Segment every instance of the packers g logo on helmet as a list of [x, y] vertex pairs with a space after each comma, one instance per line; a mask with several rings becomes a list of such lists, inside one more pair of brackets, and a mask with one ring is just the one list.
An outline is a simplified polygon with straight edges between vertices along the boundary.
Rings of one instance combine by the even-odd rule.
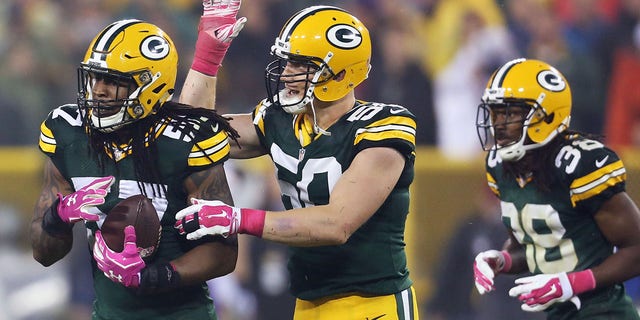
[[338, 48], [343, 49], [352, 49], [358, 47], [362, 42], [362, 36], [359, 31], [355, 28], [351, 26], [343, 24], [333, 26], [327, 30], [327, 39], [329, 43]]
[[[100, 32], [92, 41], [78, 70], [78, 106], [82, 110], [85, 123], [91, 128], [106, 132], [111, 132], [156, 112], [164, 102], [170, 100], [174, 92], [177, 73], [178, 55], [172, 40], [165, 32], [155, 25], [136, 19], [127, 19], [112, 23]], [[107, 102], [93, 97], [92, 86], [92, 79], [107, 79], [119, 85], [118, 90], [130, 83], [126, 98]], [[117, 113], [113, 114], [114, 108], [120, 108]]]
[[170, 50], [170, 45], [168, 41], [164, 38], [159, 36], [154, 35], [144, 39], [141, 44], [140, 50], [143, 56], [151, 60], [159, 60], [165, 58], [169, 54]]
[[[569, 127], [571, 116], [572, 100], [570, 87], [565, 78], [558, 70], [543, 61], [519, 58], [508, 62], [494, 72], [489, 81], [482, 98], [482, 102], [478, 107], [476, 123], [481, 144], [485, 150], [495, 149], [503, 160], [510, 161], [516, 161], [522, 158], [526, 151], [544, 146], [560, 133]], [[497, 145], [494, 141], [496, 129], [491, 119], [492, 107], [523, 107], [528, 109], [528, 113], [522, 124], [522, 133], [519, 139], [506, 145]]]
[[562, 77], [555, 71], [549, 70], [542, 70], [538, 75], [537, 80], [540, 86], [550, 91], [556, 92], [560, 92], [566, 88], [566, 84]]

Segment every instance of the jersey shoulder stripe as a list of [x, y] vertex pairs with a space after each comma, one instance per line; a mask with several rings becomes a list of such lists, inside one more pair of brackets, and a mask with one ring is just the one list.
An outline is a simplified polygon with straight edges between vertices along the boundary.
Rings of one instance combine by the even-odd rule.
[[191, 118], [187, 120], [190, 124], [191, 130], [188, 134], [188, 140], [192, 142], [187, 159], [188, 166], [193, 167], [198, 167], [207, 166], [220, 163], [226, 161], [228, 158], [230, 150], [229, 138], [227, 132], [221, 129], [220, 125], [215, 120], [205, 117]]
[[40, 127], [39, 147], [43, 152], [48, 153], [54, 154], [56, 150], [56, 140], [51, 129], [48, 128], [45, 121], [43, 121]]
[[415, 140], [417, 124], [414, 116], [409, 110], [404, 107], [399, 105], [370, 102], [357, 101], [356, 105], [347, 115], [346, 122], [353, 122], [354, 132], [354, 136], [353, 144], [358, 149], [381, 146], [391, 146], [405, 152], [413, 153], [415, 150]]
[[216, 163], [224, 161], [228, 157], [230, 150], [227, 133], [223, 131], [221, 131], [209, 138], [199, 142], [195, 142], [188, 157], [188, 166], [198, 166], [209, 165], [212, 161]]
[[356, 137], [354, 141], [354, 146], [362, 140], [378, 141], [391, 138], [397, 138], [405, 140], [415, 145], [416, 125], [415, 120], [407, 117], [397, 116], [390, 116], [367, 125], [365, 128], [358, 129], [356, 132]]
[[61, 127], [79, 127], [82, 125], [82, 121], [80, 113], [76, 105], [72, 104], [67, 104], [58, 107], [50, 111], [46, 119], [41, 123], [39, 140], [38, 144], [40, 149], [46, 154], [52, 155], [56, 152], [59, 146], [59, 139], [57, 139], [57, 133]]
[[490, 189], [496, 196], [500, 196], [500, 193], [497, 182], [496, 181], [492, 175], [488, 172], [487, 171], [486, 176], [488, 185]]
[[623, 163], [615, 152], [596, 140], [579, 135], [569, 135], [555, 157], [556, 174], [566, 181], [572, 206], [576, 206], [581, 202], [590, 203], [594, 198], [596, 203], [600, 203], [602, 199], [606, 199], [625, 188], [626, 178], [626, 171]]
[[621, 160], [619, 160], [605, 166], [582, 177], [575, 179], [570, 186], [570, 191], [572, 204], [575, 206], [578, 201], [587, 199], [599, 194], [603, 191], [620, 183], [626, 181], [626, 170]]

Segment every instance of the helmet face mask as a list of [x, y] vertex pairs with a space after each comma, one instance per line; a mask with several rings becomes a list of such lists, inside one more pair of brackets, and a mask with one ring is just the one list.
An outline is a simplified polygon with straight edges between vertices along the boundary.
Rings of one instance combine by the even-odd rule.
[[505, 155], [506, 159], [519, 158], [524, 155], [524, 146], [532, 142], [527, 140], [527, 131], [529, 127], [536, 124], [543, 119], [546, 115], [541, 114], [542, 110], [535, 102], [530, 102], [518, 100], [510, 101], [506, 100], [502, 103], [481, 103], [478, 107], [477, 122], [478, 134], [484, 151], [496, 149]]
[[[139, 92], [137, 84], [131, 76], [127, 74], [115, 73], [109, 70], [82, 65], [78, 70], [78, 86], [79, 90], [78, 103], [82, 106], [83, 116], [90, 121], [91, 127], [104, 132], [112, 132], [135, 120], [145, 113], [137, 98]], [[113, 99], [94, 97], [93, 89], [97, 82], [101, 82], [105, 85], [114, 88]]]
[[269, 101], [283, 108], [287, 113], [298, 114], [304, 112], [307, 105], [313, 97], [313, 93], [315, 86], [331, 79], [334, 75], [325, 62], [314, 57], [306, 57], [273, 53], [277, 58], [268, 65], [265, 71], [266, 86]]
[[[104, 132], [113, 132], [131, 123], [155, 113], [167, 101], [171, 99], [174, 89], [176, 79], [178, 58], [176, 49], [171, 39], [157, 26], [138, 20], [130, 19], [115, 22], [103, 29], [94, 39], [90, 45], [83, 61], [78, 68], [78, 105], [85, 124], [89, 129]], [[97, 80], [116, 88], [116, 94], [112, 97], [96, 96], [94, 91]]]
[[571, 92], [568, 84], [563, 76], [553, 67], [541, 61], [536, 60], [516, 59], [507, 63], [494, 72], [486, 88], [477, 112], [476, 125], [479, 139], [484, 151], [496, 150], [501, 159], [507, 161], [519, 161], [527, 151], [544, 146], [569, 127], [571, 107]]
[[[360, 20], [342, 9], [330, 6], [313, 6], [304, 9], [293, 15], [285, 24], [271, 49], [271, 54], [277, 58], [268, 65], [265, 71], [265, 78], [268, 97], [271, 103], [283, 107], [288, 113], [300, 113], [307, 110], [307, 105], [314, 99], [330, 102], [341, 99], [367, 78], [370, 69], [371, 45], [368, 30]], [[304, 85], [292, 86], [291, 83], [305, 81]], [[287, 84], [295, 89], [286, 91]], [[291, 65], [297, 72], [289, 72]]]

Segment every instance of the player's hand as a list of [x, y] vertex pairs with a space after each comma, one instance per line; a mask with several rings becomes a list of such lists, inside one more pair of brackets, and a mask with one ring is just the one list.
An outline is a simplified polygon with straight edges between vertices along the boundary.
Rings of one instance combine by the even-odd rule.
[[220, 201], [210, 201], [198, 199], [191, 199], [192, 205], [178, 212], [175, 217], [176, 219], [175, 227], [181, 235], [187, 235], [187, 239], [192, 240], [198, 239], [206, 235], [217, 235], [225, 237], [239, 233], [246, 233], [258, 236], [262, 235], [264, 224], [265, 211], [250, 209], [243, 209], [230, 206]]
[[509, 296], [516, 297], [523, 303], [521, 306], [522, 310], [532, 312], [543, 311], [553, 304], [570, 300], [574, 303], [577, 309], [580, 309], [581, 304], [577, 295], [595, 288], [595, 280], [590, 269], [583, 271], [566, 274], [566, 272], [554, 274], [542, 274], [521, 278], [515, 280], [516, 286], [509, 291]]
[[213, 31], [216, 38], [224, 43], [229, 42], [239, 34], [247, 20], [245, 17], [237, 18], [237, 14], [241, 5], [241, 0], [205, 0], [203, 3], [203, 13], [201, 20], [200, 29], [207, 31]]
[[203, 2], [203, 11], [198, 28], [198, 39], [197, 39], [192, 69], [211, 76], [215, 76], [230, 45], [232, 40], [236, 37], [243, 28], [247, 20], [245, 17], [237, 18], [236, 17], [241, 4], [241, 0], [207, 0]]
[[510, 269], [511, 259], [509, 255], [506, 251], [489, 250], [479, 253], [476, 257], [474, 263], [474, 279], [476, 288], [480, 294], [484, 294], [495, 289], [494, 284], [494, 278], [501, 271]]
[[59, 202], [57, 208], [57, 213], [61, 220], [67, 223], [74, 223], [82, 220], [89, 221], [95, 221], [99, 220], [98, 214], [88, 212], [88, 209], [102, 204], [106, 201], [104, 199], [109, 191], [111, 186], [116, 179], [112, 176], [106, 176], [108, 177], [99, 178], [73, 193], [65, 196], [58, 194]]
[[198, 239], [206, 235], [220, 235], [226, 237], [237, 233], [242, 219], [241, 210], [235, 207], [229, 206], [220, 201], [209, 201], [198, 199], [191, 199], [192, 205], [180, 211], [176, 215], [176, 220], [175, 227], [181, 235], [187, 234], [187, 239], [192, 240]]
[[125, 235], [124, 240], [124, 248], [122, 252], [116, 252], [110, 249], [106, 244], [99, 230], [95, 233], [95, 241], [93, 249], [93, 256], [97, 263], [98, 268], [110, 279], [115, 282], [120, 283], [126, 287], [137, 288], [140, 284], [140, 273], [146, 267], [145, 263], [138, 253], [136, 242], [135, 228], [132, 226], [127, 226], [124, 230]]

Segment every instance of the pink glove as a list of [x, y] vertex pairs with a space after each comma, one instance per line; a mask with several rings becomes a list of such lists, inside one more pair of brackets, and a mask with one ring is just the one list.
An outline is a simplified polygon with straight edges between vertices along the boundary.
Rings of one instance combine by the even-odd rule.
[[488, 250], [480, 253], [476, 256], [474, 263], [474, 279], [476, 288], [481, 295], [494, 290], [494, 279], [497, 274], [502, 271], [508, 271], [511, 267], [511, 257], [507, 251]]
[[95, 221], [99, 220], [99, 216], [94, 213], [89, 213], [87, 209], [103, 204], [105, 201], [104, 199], [109, 191], [111, 186], [116, 179], [112, 176], [106, 176], [108, 177], [99, 178], [73, 193], [65, 196], [58, 194], [59, 202], [57, 208], [57, 213], [61, 220], [67, 223], [74, 223], [82, 220], [91, 221]]
[[195, 240], [207, 235], [220, 235], [226, 237], [239, 233], [244, 233], [253, 235], [258, 237], [262, 237], [266, 212], [262, 210], [249, 209], [232, 207], [220, 201], [209, 201], [198, 199], [191, 199], [192, 205], [178, 212], [175, 217], [176, 219], [175, 227], [181, 235], [187, 234], [187, 239], [191, 240]]
[[109, 278], [113, 281], [121, 283], [126, 287], [136, 288], [140, 285], [141, 271], [146, 267], [145, 263], [138, 253], [136, 242], [135, 228], [132, 225], [125, 227], [124, 248], [121, 253], [116, 252], [108, 248], [101, 234], [101, 231], [97, 231], [95, 235], [95, 241], [93, 249], [93, 256], [97, 263], [98, 268]]
[[581, 304], [577, 295], [594, 289], [596, 285], [592, 270], [588, 269], [583, 271], [568, 273], [565, 272], [556, 274], [541, 274], [517, 279], [514, 283], [518, 284], [509, 291], [509, 296], [516, 297], [523, 303], [521, 306], [522, 310], [531, 312], [542, 311], [546, 309], [551, 305], [558, 302], [564, 302], [570, 300], [580, 309]]
[[236, 16], [241, 4], [241, 0], [205, 0], [203, 3], [203, 14], [200, 20], [193, 62], [191, 68], [206, 75], [216, 76], [223, 59], [233, 39], [239, 34], [247, 20], [244, 16], [236, 20]]

